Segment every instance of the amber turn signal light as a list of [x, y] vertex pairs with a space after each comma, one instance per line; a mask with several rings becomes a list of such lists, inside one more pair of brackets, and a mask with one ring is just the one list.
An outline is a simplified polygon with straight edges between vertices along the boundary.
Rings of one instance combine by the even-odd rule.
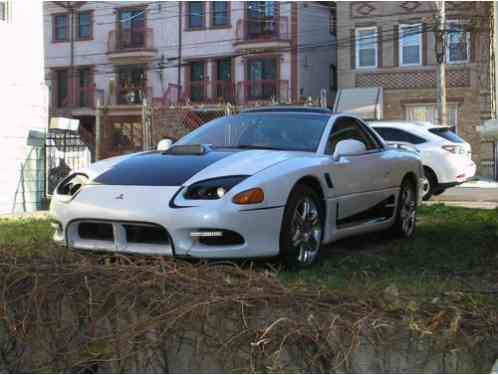
[[264, 201], [264, 193], [262, 189], [260, 188], [254, 188], [242, 192], [236, 195], [232, 198], [233, 203], [243, 205], [260, 203]]

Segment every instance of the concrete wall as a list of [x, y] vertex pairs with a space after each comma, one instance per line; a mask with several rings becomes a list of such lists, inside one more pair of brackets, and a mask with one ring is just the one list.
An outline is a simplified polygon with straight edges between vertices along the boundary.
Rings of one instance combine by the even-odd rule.
[[[42, 4], [38, 2], [28, 5], [21, 1], [12, 1], [8, 3], [11, 8], [11, 18], [6, 22], [0, 20], [0, 43], [4, 52], [0, 60], [0, 79], [2, 118], [0, 129], [0, 153], [2, 161], [0, 165], [0, 213], [31, 211], [41, 208], [44, 191], [43, 186], [44, 161], [43, 156], [43, 134], [48, 124], [48, 98], [46, 86], [44, 82]], [[29, 32], [25, 29], [29, 25]]]

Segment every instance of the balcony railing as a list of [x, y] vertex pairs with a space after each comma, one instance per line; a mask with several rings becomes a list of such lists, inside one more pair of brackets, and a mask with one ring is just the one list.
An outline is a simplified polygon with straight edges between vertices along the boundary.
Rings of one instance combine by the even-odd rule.
[[193, 104], [200, 103], [204, 104], [219, 103], [246, 104], [257, 101], [262, 102], [268, 102], [272, 101], [281, 102], [287, 102], [290, 97], [290, 86], [288, 80], [273, 80], [241, 81], [236, 84], [231, 81], [202, 81], [192, 82], [185, 87], [180, 87], [171, 83], [162, 98], [157, 98], [156, 103], [167, 106], [179, 104]]
[[142, 85], [118, 85], [116, 90], [117, 98], [116, 102], [120, 105], [142, 105], [144, 98], [152, 98], [152, 88]]
[[179, 87], [178, 85], [170, 84], [161, 101], [163, 105], [172, 105], [180, 103], [220, 103], [229, 102], [234, 103], [236, 98], [236, 87], [233, 81], [218, 80], [220, 81], [202, 80], [204, 81], [193, 81], [183, 87]]
[[290, 96], [290, 88], [288, 80], [247, 80], [238, 82], [237, 87], [237, 99], [240, 104], [247, 103], [253, 101], [268, 101], [285, 102], [289, 100]]
[[150, 28], [139, 29], [117, 30], [113, 30], [109, 32], [108, 43], [108, 53], [113, 53], [148, 50], [154, 50], [153, 35], [153, 30]]
[[252, 42], [284, 41], [289, 41], [290, 37], [288, 17], [277, 17], [273, 19], [266, 19], [248, 18], [239, 20], [236, 25], [236, 36], [235, 43]]

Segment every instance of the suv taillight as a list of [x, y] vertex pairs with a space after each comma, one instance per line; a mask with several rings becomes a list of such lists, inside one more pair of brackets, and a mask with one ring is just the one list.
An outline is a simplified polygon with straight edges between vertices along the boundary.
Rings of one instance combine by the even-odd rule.
[[444, 145], [441, 147], [445, 150], [454, 154], [465, 154], [465, 152], [464, 148], [456, 145]]

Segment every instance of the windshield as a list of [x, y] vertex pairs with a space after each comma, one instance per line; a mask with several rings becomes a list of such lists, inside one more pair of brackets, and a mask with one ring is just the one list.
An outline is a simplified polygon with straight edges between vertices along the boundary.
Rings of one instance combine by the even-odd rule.
[[443, 128], [433, 128], [429, 129], [430, 132], [440, 137], [452, 142], [457, 143], [462, 143], [466, 142], [455, 133], [451, 131], [447, 128], [441, 127]]
[[176, 144], [180, 145], [195, 144], [209, 144], [214, 147], [223, 148], [271, 149], [280, 150], [303, 151], [315, 152], [318, 146], [329, 117], [328, 115], [305, 114], [299, 113], [248, 113], [235, 116], [230, 116], [217, 119], [208, 123], [179, 140]]

